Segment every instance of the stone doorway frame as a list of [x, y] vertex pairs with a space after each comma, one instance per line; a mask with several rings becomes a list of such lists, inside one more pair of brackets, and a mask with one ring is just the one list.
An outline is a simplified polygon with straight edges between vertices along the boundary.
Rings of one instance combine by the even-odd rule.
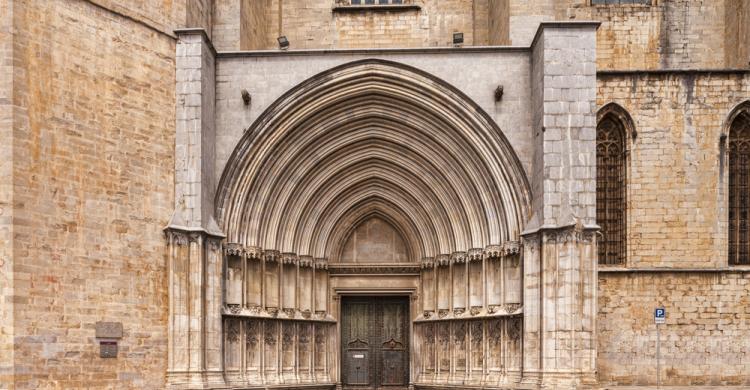
[[[418, 288], [406, 288], [400, 287], [396, 288], [350, 287], [343, 287], [341, 288], [333, 288], [333, 292], [331, 298], [333, 301], [331, 307], [334, 311], [333, 315], [337, 320], [336, 324], [334, 348], [337, 352], [341, 350], [341, 325], [342, 305], [343, 297], [361, 296], [380, 297], [407, 297], [409, 305], [409, 324], [408, 328], [409, 334], [409, 366], [408, 370], [409, 374], [408, 389], [414, 390], [414, 357], [416, 352], [414, 347], [414, 318], [416, 318], [418, 306]], [[336, 390], [342, 390], [342, 358], [341, 353], [336, 353], [335, 372]]]

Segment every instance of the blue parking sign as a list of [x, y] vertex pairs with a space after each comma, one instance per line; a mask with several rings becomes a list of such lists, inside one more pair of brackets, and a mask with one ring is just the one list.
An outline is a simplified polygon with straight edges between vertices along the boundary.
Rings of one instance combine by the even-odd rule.
[[662, 307], [660, 308], [656, 308], [654, 312], [654, 319], [656, 324], [661, 324], [665, 323], [666, 319], [666, 309]]

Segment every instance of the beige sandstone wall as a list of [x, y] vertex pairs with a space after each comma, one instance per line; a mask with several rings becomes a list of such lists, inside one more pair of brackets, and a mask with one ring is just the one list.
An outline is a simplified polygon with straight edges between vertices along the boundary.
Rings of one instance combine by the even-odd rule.
[[250, 2], [239, 0], [222, 0], [217, 3], [221, 16], [216, 18], [216, 23], [221, 24], [236, 16], [225, 11], [232, 9], [242, 10], [243, 19], [241, 33], [221, 42], [217, 47], [231, 47], [240, 46], [242, 50], [265, 49], [274, 49], [278, 47], [276, 37], [285, 35], [290, 39], [292, 49], [335, 48], [427, 47], [452, 45], [452, 32], [464, 32], [465, 45], [488, 45], [490, 0], [415, 0], [411, 3], [420, 5], [422, 10], [382, 11], [333, 11], [334, 0], [309, 1], [305, 0], [261, 0]]
[[[597, 106], [615, 102], [627, 109], [634, 121], [637, 137], [630, 141], [628, 159], [628, 266], [640, 268], [721, 268], [727, 266], [726, 205], [727, 178], [720, 140], [726, 119], [733, 107], [750, 97], [750, 76], [747, 72], [699, 73], [652, 72], [648, 73], [599, 73]], [[719, 272], [599, 273], [598, 360], [599, 379], [606, 383], [635, 384], [655, 384], [655, 332], [652, 309], [664, 305], [670, 315], [662, 337], [663, 383], [674, 384], [749, 385], [750, 333], [748, 303], [750, 277], [747, 272], [723, 271]]]
[[[1, 316], [0, 345], [15, 337], [14, 359], [17, 389], [125, 388], [154, 389], [163, 387], [166, 364], [167, 285], [165, 263], [165, 242], [162, 231], [173, 209], [174, 109], [174, 38], [157, 31], [171, 31], [185, 14], [184, 2], [111, 2], [120, 15], [85, 1], [28, 1], [13, 2], [14, 47], [13, 102], [16, 106], [12, 146], [2, 143], [3, 162], [0, 166], [0, 222], [7, 222], [8, 213], [13, 212], [13, 224], [0, 224], [0, 242], [6, 239], [11, 227], [14, 235], [13, 248], [3, 245], [1, 264], [12, 251], [15, 286], [10, 300], [14, 317]], [[100, 359], [93, 329], [96, 321], [121, 321], [124, 331], [118, 359]], [[0, 91], [7, 90], [6, 62], [0, 63]], [[7, 123], [6, 97], [0, 93], [0, 122]], [[7, 52], [6, 36], [1, 37], [0, 52]], [[7, 355], [0, 349], [0, 366], [6, 366]], [[12, 174], [12, 207], [8, 178]], [[8, 317], [14, 323], [8, 336]], [[1, 278], [7, 277], [8, 268], [2, 268]]]
[[726, 0], [725, 11], [726, 19], [724, 27], [726, 42], [725, 58], [726, 66], [731, 67], [746, 68], [750, 67], [750, 28], [750, 1], [744, 0]]
[[677, 385], [750, 385], [750, 272], [725, 273], [713, 272], [691, 273], [668, 272], [646, 273], [599, 273], [599, 312], [597, 325], [598, 339], [598, 371], [601, 384], [623, 384], [654, 385], [656, 381], [656, 330], [653, 318], [653, 309], [661, 305], [667, 309], [667, 321], [661, 328], [661, 372], [662, 384]]
[[750, 73], [654, 73], [598, 74], [598, 107], [614, 101], [627, 110], [635, 123], [637, 138], [630, 142], [628, 177], [628, 265], [635, 267], [715, 267], [726, 266], [727, 236], [726, 230], [727, 216], [725, 211], [727, 180], [720, 156], [720, 137], [725, 120], [734, 106], [750, 97]]
[[[213, 11], [212, 15], [213, 19], [211, 38], [212, 42], [217, 51], [232, 51], [240, 49], [241, 29], [241, 24], [245, 19], [245, 15], [242, 11], [241, 6], [241, 0], [215, 0], [213, 3]], [[265, 0], [252, 1], [252, 4], [259, 4]]]
[[412, 0], [423, 9], [394, 12], [361, 11], [353, 12], [332, 11], [334, 2], [328, 0], [312, 2], [305, 0], [218, 0], [214, 12], [214, 43], [219, 50], [234, 50], [277, 49], [277, 36], [286, 35], [290, 40], [292, 49], [450, 46], [453, 31], [464, 32], [466, 45], [509, 44], [520, 46], [529, 46], [540, 21], [598, 20], [602, 23], [597, 34], [597, 69], [638, 69], [747, 67], [750, 56], [748, 50], [750, 6], [743, 0], [653, 0], [654, 5], [591, 5], [591, 0], [442, 0]]
[[[596, 20], [602, 23], [597, 34], [597, 69], [719, 68], [725, 66], [739, 66], [734, 59], [737, 45], [730, 42], [725, 37], [725, 19], [736, 13], [736, 9], [745, 9], [746, 5], [740, 5], [741, 0], [653, 0], [653, 5], [591, 5], [591, 0], [510, 0], [510, 37], [512, 45], [529, 45], [539, 21], [561, 20]], [[730, 28], [727, 33], [737, 37], [737, 28]], [[738, 25], [741, 30], [746, 27]], [[747, 68], [747, 60], [743, 66]]]
[[13, 349], [13, 326], [14, 318], [13, 285], [13, 248], [12, 243], [13, 225], [12, 221], [13, 211], [13, 173], [12, 156], [13, 152], [12, 137], [13, 107], [12, 103], [13, 85], [13, 72], [12, 5], [10, 0], [0, 0], [0, 15], [5, 15], [0, 20], [0, 141], [0, 197], [0, 389], [12, 388], [14, 380], [12, 375], [14, 354]]

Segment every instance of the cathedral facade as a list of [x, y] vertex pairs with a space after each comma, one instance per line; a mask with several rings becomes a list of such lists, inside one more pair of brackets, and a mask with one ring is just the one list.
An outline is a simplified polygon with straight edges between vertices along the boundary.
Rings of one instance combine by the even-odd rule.
[[67, 388], [208, 389], [593, 389], [622, 385], [677, 385], [750, 386], [750, 2], [739, 0], [532, 0], [138, 0], [0, 0], [0, 118], [4, 161], [0, 168], [0, 389]]

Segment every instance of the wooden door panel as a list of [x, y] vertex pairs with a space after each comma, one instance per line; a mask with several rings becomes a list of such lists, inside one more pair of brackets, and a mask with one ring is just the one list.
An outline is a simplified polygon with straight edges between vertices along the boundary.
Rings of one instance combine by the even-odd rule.
[[346, 389], [373, 389], [384, 388], [393, 389], [404, 388], [408, 383], [408, 375], [409, 357], [408, 353], [409, 339], [409, 313], [408, 298], [392, 297], [346, 297], [342, 301], [342, 381]]

